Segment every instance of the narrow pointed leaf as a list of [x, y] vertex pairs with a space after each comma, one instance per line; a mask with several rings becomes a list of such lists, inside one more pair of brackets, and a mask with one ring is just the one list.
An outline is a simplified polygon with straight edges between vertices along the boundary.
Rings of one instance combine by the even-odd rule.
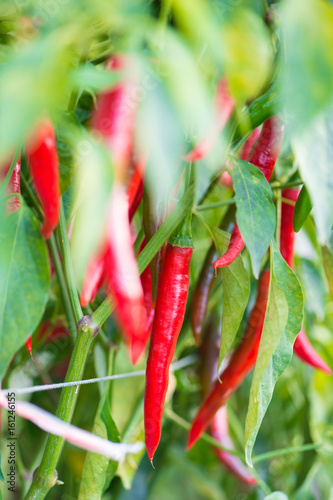
[[[231, 346], [236, 335], [240, 324], [248, 301], [250, 290], [250, 283], [248, 273], [244, 266], [241, 255], [231, 265], [220, 269], [222, 279], [223, 295], [222, 330], [220, 353], [219, 356], [219, 368], [222, 362]], [[219, 254], [222, 255], [227, 249], [230, 239], [230, 235], [218, 228], [212, 228], [214, 242]]]
[[[89, 451], [86, 456], [80, 487], [79, 498], [89, 498], [100, 499], [103, 493], [110, 483], [118, 467], [118, 463], [103, 455], [97, 454]], [[104, 396], [101, 400], [96, 413], [92, 433], [104, 439], [114, 442], [119, 442], [119, 432], [110, 414], [109, 402], [105, 392]]]
[[282, 374], [292, 358], [294, 341], [301, 328], [303, 319], [303, 301], [302, 290], [297, 277], [282, 257], [274, 240], [271, 249], [271, 276], [268, 302], [262, 336], [252, 382], [245, 428], [245, 452], [247, 464], [252, 465], [252, 450], [261, 424], [273, 394], [275, 383]]
[[295, 206], [293, 218], [293, 227], [295, 232], [298, 232], [302, 228], [305, 221], [309, 215], [312, 209], [312, 204], [306, 186], [303, 186], [297, 199]]
[[0, 379], [2, 378], [13, 355], [23, 344], [39, 323], [47, 301], [50, 287], [50, 273], [47, 249], [45, 242], [40, 233], [39, 224], [30, 210], [21, 199], [21, 206], [19, 210], [7, 217], [1, 218], [0, 251]]
[[272, 191], [264, 176], [258, 168], [247, 162], [237, 160], [232, 173], [233, 183], [235, 191], [237, 210], [236, 216], [238, 225], [242, 236], [250, 254], [254, 277], [258, 278], [261, 260], [267, 250], [274, 235], [276, 224], [276, 216], [275, 209], [272, 199]]

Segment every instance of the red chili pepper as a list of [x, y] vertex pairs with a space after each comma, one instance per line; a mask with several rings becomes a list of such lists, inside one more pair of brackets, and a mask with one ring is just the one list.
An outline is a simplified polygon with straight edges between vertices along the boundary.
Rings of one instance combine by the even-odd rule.
[[27, 340], [26, 339], [25, 345], [31, 357], [32, 357], [32, 333]]
[[110, 152], [113, 160], [117, 178], [124, 181], [127, 168], [131, 159], [133, 128], [138, 101], [135, 96], [136, 79], [130, 72], [132, 60], [129, 56], [119, 54], [111, 56], [107, 62], [106, 67], [112, 71], [119, 70], [126, 72], [126, 76], [110, 90], [106, 90], [98, 95], [96, 109], [92, 117], [91, 125], [94, 130], [100, 133]]
[[[260, 134], [260, 129], [257, 127], [246, 141], [241, 149], [239, 156], [240, 160], [244, 161], [248, 161], [248, 159], [258, 138]], [[230, 173], [226, 171], [221, 175], [219, 180], [220, 184], [228, 188], [233, 189], [233, 182]]]
[[142, 200], [144, 187], [143, 184], [142, 173], [136, 168], [130, 180], [130, 182], [127, 191], [128, 200], [129, 204], [129, 219], [131, 222]]
[[221, 79], [217, 87], [214, 106], [216, 113], [214, 128], [209, 132], [207, 136], [203, 138], [195, 148], [185, 156], [184, 160], [187, 162], [194, 162], [199, 160], [206, 156], [211, 151], [218, 136], [225, 126], [229, 119], [233, 111], [235, 105], [235, 101], [229, 92], [227, 83], [225, 79]]
[[80, 298], [80, 302], [82, 307], [87, 307], [90, 302], [94, 300], [104, 281], [104, 277], [105, 255], [101, 254], [92, 259], [88, 264], [82, 287]]
[[[255, 147], [248, 161], [256, 166], [264, 175], [267, 181], [270, 180], [280, 149], [282, 141], [283, 130], [284, 126], [278, 117], [274, 116], [265, 122]], [[214, 262], [213, 265], [215, 269], [229, 265], [233, 262], [240, 253], [244, 247], [244, 243], [236, 220], [232, 233], [229, 246], [226, 253]]]
[[148, 340], [147, 331], [147, 319], [143, 292], [138, 269], [134, 253], [132, 247], [132, 239], [128, 216], [128, 203], [125, 189], [121, 184], [115, 182], [112, 189], [107, 224], [107, 248], [105, 260], [105, 267], [106, 277], [110, 290], [117, 302], [117, 306], [115, 313], [127, 341], [129, 345], [132, 362], [135, 364], [140, 356], [143, 352]]
[[[294, 267], [294, 247], [295, 233], [293, 227], [293, 222], [294, 206], [286, 203], [282, 202], [280, 240], [280, 249], [281, 253], [288, 265], [292, 268]], [[300, 359], [311, 366], [322, 370], [330, 375], [332, 374], [331, 370], [324, 360], [317, 353], [312, 346], [307, 337], [304, 329], [302, 328], [296, 339], [294, 346], [294, 351]], [[299, 193], [299, 189], [287, 188], [282, 190], [282, 198], [296, 203]]]
[[190, 229], [191, 213], [185, 220], [183, 226], [170, 239], [167, 245], [164, 263], [160, 279], [153, 322], [150, 346], [147, 362], [144, 407], [144, 416], [145, 438], [147, 453], [151, 463], [160, 440], [164, 405], [169, 379], [169, 368], [175, 351], [177, 339], [183, 323], [188, 295], [190, 264], [193, 250]]
[[[5, 196], [13, 194], [21, 194], [20, 187], [20, 183], [21, 161], [21, 156], [19, 156], [8, 184], [5, 192]], [[12, 213], [18, 210], [20, 206], [20, 201], [19, 197], [10, 197], [7, 201], [7, 210], [8, 214]], [[11, 166], [11, 162], [10, 162], [0, 169], [0, 177], [3, 182]]]
[[41, 232], [45, 239], [49, 238], [57, 225], [59, 218], [60, 198], [59, 175], [59, 164], [56, 143], [54, 128], [50, 120], [44, 119], [36, 128], [33, 138], [29, 139], [25, 149], [28, 164], [38, 197], [39, 197], [44, 214], [44, 220], [41, 228]]
[[253, 368], [256, 362], [264, 321], [267, 304], [269, 287], [270, 274], [269, 270], [264, 270], [259, 278], [257, 299], [248, 321], [240, 343], [232, 355], [228, 364], [220, 376], [221, 382], [217, 379], [212, 389], [201, 405], [192, 423], [187, 445], [187, 449], [191, 448], [200, 437], [212, 420], [216, 412], [223, 406]]
[[[220, 334], [219, 327], [220, 317], [212, 315], [206, 324], [201, 347], [201, 376], [203, 397], [208, 393], [212, 385], [217, 379], [220, 342]], [[246, 484], [254, 485], [258, 483], [247, 469], [239, 458], [223, 450], [213, 447], [214, 451], [220, 461], [227, 470], [240, 481]], [[222, 407], [217, 411], [212, 420], [210, 427], [210, 434], [221, 444], [227, 448], [235, 449], [229, 435], [227, 411], [226, 407]]]
[[[219, 459], [226, 469], [242, 483], [250, 485], [257, 485], [257, 481], [254, 476], [250, 473], [239, 458], [223, 450], [214, 447], [214, 451]], [[229, 435], [227, 410], [226, 405], [217, 411], [212, 420], [210, 427], [210, 433], [213, 438], [217, 440], [220, 444], [229, 449], [234, 449], [233, 443]]]

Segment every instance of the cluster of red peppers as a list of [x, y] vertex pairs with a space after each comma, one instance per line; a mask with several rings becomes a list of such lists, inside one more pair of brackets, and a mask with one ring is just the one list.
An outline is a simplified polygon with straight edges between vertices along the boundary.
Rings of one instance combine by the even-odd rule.
[[[152, 238], [167, 216], [169, 193], [158, 205], [152, 206], [151, 199], [145, 189], [144, 177], [147, 159], [138, 158], [132, 143], [137, 104], [131, 99], [137, 80], [129, 56], [114, 55], [106, 64], [110, 70], [122, 71], [124, 77], [119, 83], [99, 95], [90, 125], [109, 151], [114, 166], [115, 176], [106, 218], [104, 243], [89, 262], [80, 297], [82, 306], [88, 306], [104, 283], [116, 304], [115, 315], [128, 348], [131, 360], [135, 364], [143, 353], [150, 338], [150, 343], [147, 361], [144, 406], [145, 439], [148, 456], [152, 462], [161, 437], [163, 410], [168, 387], [170, 366], [184, 319], [189, 289], [191, 260], [193, 249], [191, 230], [191, 211], [140, 276], [132, 243], [131, 220], [143, 200], [143, 223], [146, 243]], [[214, 282], [214, 269], [230, 265], [245, 246], [236, 220], [226, 253], [218, 258], [213, 244], [208, 251], [192, 297], [191, 308], [191, 322], [196, 345], [200, 345], [204, 399], [192, 423], [187, 448], [191, 448], [208, 426], [215, 440], [228, 448], [233, 447], [228, 432], [226, 403], [255, 365], [267, 307], [270, 272], [264, 268], [259, 278], [257, 297], [240, 342], [217, 378], [218, 346], [215, 323], [205, 321], [207, 306]], [[54, 128], [50, 120], [46, 119], [38, 124], [25, 146], [25, 154], [31, 175], [44, 215], [41, 231], [45, 239], [50, 237], [59, 220], [59, 165]], [[270, 180], [281, 146], [284, 126], [278, 116], [273, 116], [263, 123], [261, 130], [255, 129], [240, 151], [240, 158], [253, 164]], [[212, 129], [184, 159], [188, 162], [198, 161], [209, 153], [219, 133], [230, 119], [235, 103], [223, 79], [216, 90], [216, 116]], [[292, 223], [294, 206], [282, 202], [280, 251], [289, 266], [293, 268], [294, 234]], [[331, 373], [330, 369], [314, 350], [302, 329], [297, 338], [294, 347], [295, 353], [309, 365]], [[226, 468], [240, 480], [248, 484], [256, 484], [256, 480], [239, 460], [227, 452], [216, 449], [217, 455]], [[7, 195], [20, 193], [20, 157], [12, 174], [6, 191]], [[298, 195], [298, 189], [284, 189], [281, 198], [295, 202]], [[7, 206], [9, 213], [18, 210], [20, 202], [19, 197], [10, 197]], [[219, 181], [232, 187], [231, 178], [225, 173]], [[3, 179], [10, 168], [8, 164], [0, 170]]]

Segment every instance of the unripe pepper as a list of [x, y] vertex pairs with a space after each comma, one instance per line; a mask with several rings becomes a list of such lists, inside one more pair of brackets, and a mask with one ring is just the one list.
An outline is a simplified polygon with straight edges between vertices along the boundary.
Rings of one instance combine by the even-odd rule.
[[191, 214], [186, 218], [184, 223], [170, 239], [167, 245], [164, 263], [160, 279], [151, 336], [150, 348], [147, 361], [145, 394], [144, 401], [144, 416], [145, 440], [148, 457], [152, 461], [160, 440], [164, 405], [169, 379], [169, 369], [175, 350], [178, 337], [183, 323], [188, 293], [190, 265], [193, 248], [190, 230]]
[[212, 129], [198, 144], [194, 149], [185, 156], [184, 160], [187, 162], [195, 162], [205, 157], [212, 149], [219, 133], [221, 132], [227, 123], [233, 111], [235, 105], [235, 101], [229, 92], [227, 83], [225, 79], [221, 79], [218, 84], [215, 96], [214, 110], [215, 112], [215, 121]]
[[256, 362], [265, 316], [268, 298], [270, 275], [270, 270], [263, 270], [259, 279], [257, 296], [255, 304], [248, 321], [240, 343], [231, 356], [228, 365], [223, 371], [220, 376], [221, 381], [217, 380], [214, 384], [211, 390], [201, 405], [192, 423], [187, 444], [187, 449], [191, 448], [200, 437], [212, 420], [217, 411], [221, 408], [240, 385], [248, 374], [253, 368]]
[[[200, 352], [201, 364], [201, 376], [203, 397], [208, 393], [212, 385], [217, 380], [220, 341], [221, 336], [219, 327], [220, 317], [212, 315], [206, 325]], [[247, 469], [239, 458], [225, 451], [218, 448], [213, 448], [219, 460], [223, 465], [232, 475], [245, 484], [253, 485], [258, 484], [256, 480]], [[229, 435], [227, 410], [226, 405], [217, 411], [212, 420], [209, 431], [212, 437], [225, 447], [230, 449], [234, 449], [232, 441]]]
[[[283, 130], [284, 126], [278, 117], [274, 116], [265, 122], [257, 142], [252, 153], [248, 160], [251, 163], [257, 167], [264, 175], [267, 181], [269, 181], [273, 172], [274, 166], [278, 157], [282, 141]], [[236, 220], [231, 236], [227, 252], [214, 262], [213, 265], [215, 269], [229, 265], [233, 262], [240, 253], [244, 247], [244, 242], [239, 229], [238, 225]]]
[[44, 213], [44, 220], [41, 228], [41, 232], [44, 238], [49, 239], [59, 220], [60, 198], [59, 173], [59, 165], [54, 128], [50, 120], [45, 119], [36, 126], [33, 136], [28, 139], [25, 149], [27, 160], [32, 179]]
[[[5, 192], [5, 196], [13, 194], [21, 194], [20, 187], [20, 183], [21, 161], [21, 156], [19, 156], [8, 184]], [[19, 209], [20, 205], [20, 201], [19, 197], [13, 196], [15, 197], [10, 197], [7, 201], [7, 210], [8, 214], [12, 213]], [[2, 182], [3, 182], [11, 166], [11, 161], [3, 166], [0, 170], [0, 178]]]
[[[293, 226], [293, 222], [294, 206], [287, 203], [282, 202], [281, 217], [280, 242], [280, 249], [281, 253], [288, 265], [292, 268], [294, 267], [294, 246], [295, 234]], [[332, 373], [329, 367], [313, 348], [306, 335], [304, 328], [302, 328], [295, 341], [294, 346], [294, 351], [300, 359], [311, 366], [320, 369], [330, 375], [333, 374]], [[282, 198], [296, 203], [299, 193], [299, 189], [287, 188], [282, 190]]]

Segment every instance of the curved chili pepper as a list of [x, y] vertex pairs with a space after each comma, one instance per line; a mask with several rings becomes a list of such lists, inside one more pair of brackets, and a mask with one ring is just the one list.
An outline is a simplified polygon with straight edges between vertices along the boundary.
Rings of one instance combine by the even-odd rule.
[[[220, 337], [219, 324], [221, 320], [218, 316], [213, 314], [206, 323], [202, 344], [200, 349], [201, 359], [201, 371], [200, 369], [203, 397], [208, 393], [212, 385], [217, 380], [220, 342]], [[258, 483], [247, 469], [239, 458], [223, 450], [213, 447], [215, 453], [220, 461], [227, 470], [240, 481], [246, 484], [254, 485]], [[217, 411], [212, 420], [210, 427], [210, 435], [226, 448], [235, 449], [229, 435], [227, 411], [226, 407], [222, 407]]]
[[36, 127], [34, 135], [27, 143], [25, 150], [28, 164], [38, 197], [39, 197], [44, 214], [44, 220], [41, 228], [41, 232], [44, 238], [49, 238], [57, 225], [59, 218], [60, 198], [59, 175], [59, 164], [56, 143], [54, 128], [50, 120], [45, 119]]
[[[274, 166], [278, 157], [282, 141], [283, 130], [284, 126], [278, 117], [274, 116], [265, 122], [255, 147], [248, 161], [256, 166], [264, 175], [267, 181], [269, 181], [273, 172]], [[244, 242], [239, 229], [238, 225], [236, 220], [231, 236], [227, 252], [213, 263], [214, 269], [224, 267], [231, 264], [241, 252], [244, 247]]]
[[176, 234], [171, 237], [167, 245], [164, 263], [160, 279], [152, 330], [150, 346], [147, 362], [146, 373], [146, 381], [144, 403], [144, 415], [145, 441], [148, 456], [152, 464], [154, 454], [160, 441], [162, 424], [163, 410], [169, 379], [169, 368], [175, 351], [177, 339], [183, 323], [188, 295], [190, 264], [193, 250], [190, 229], [191, 214], [188, 215], [180, 229], [176, 230]]
[[142, 287], [135, 257], [132, 247], [132, 239], [128, 216], [128, 203], [125, 188], [116, 181], [113, 185], [107, 223], [107, 247], [105, 261], [105, 269], [106, 277], [110, 290], [117, 302], [115, 313], [129, 347], [132, 361], [134, 365], [143, 352], [148, 340], [147, 331], [147, 318]]
[[[239, 458], [223, 450], [214, 447], [214, 451], [217, 456], [226, 469], [237, 479], [244, 484], [253, 485], [257, 485], [257, 480], [247, 469]], [[217, 411], [212, 420], [210, 427], [210, 435], [225, 447], [230, 449], [234, 449], [233, 443], [229, 435], [227, 409], [226, 405]]]
[[[283, 257], [292, 269], [294, 266], [294, 246], [295, 234], [293, 226], [293, 222], [294, 206], [286, 203], [282, 202], [281, 217], [280, 244], [280, 250]], [[311, 344], [306, 335], [304, 328], [302, 328], [297, 337], [294, 344], [294, 351], [300, 359], [311, 366], [319, 369], [331, 375], [332, 373], [329, 367], [314, 349]], [[296, 203], [299, 193], [299, 189], [287, 188], [282, 190], [282, 198]]]
[[194, 162], [199, 160], [206, 156], [210, 152], [213, 147], [218, 135], [223, 129], [228, 121], [233, 111], [235, 104], [235, 102], [229, 92], [227, 83], [225, 79], [221, 79], [217, 87], [214, 106], [216, 115], [214, 127], [207, 136], [203, 138], [195, 148], [185, 156], [184, 160], [187, 162]]
[[[115, 167], [117, 179], [124, 181], [127, 168], [131, 158], [132, 144], [133, 128], [138, 101], [134, 98], [136, 81], [133, 75], [128, 75], [109, 90], [102, 92], [98, 95], [96, 109], [92, 116], [91, 127], [101, 135], [109, 150]], [[110, 57], [106, 64], [106, 68], [112, 71], [119, 70], [129, 72], [131, 60], [130, 57], [118, 54]]]
[[87, 307], [90, 302], [94, 300], [103, 283], [104, 279], [104, 274], [105, 258], [104, 254], [100, 254], [95, 258], [92, 259], [88, 264], [82, 287], [80, 298], [80, 303], [82, 307]]
[[[13, 172], [11, 176], [5, 192], [5, 196], [13, 194], [21, 194], [20, 185], [21, 159], [21, 155], [20, 155], [14, 168]], [[10, 197], [7, 201], [7, 209], [8, 215], [18, 210], [20, 206], [20, 201], [19, 197], [13, 196], [15, 197]], [[11, 162], [10, 162], [0, 169], [0, 177], [3, 182], [11, 166]]]
[[214, 384], [212, 389], [201, 405], [192, 423], [187, 444], [187, 449], [191, 448], [200, 437], [212, 420], [216, 412], [223, 406], [253, 368], [256, 361], [262, 332], [263, 328], [268, 297], [270, 274], [269, 270], [264, 270], [259, 278], [257, 299], [248, 321], [241, 341], [232, 355], [228, 364], [220, 376], [221, 382], [218, 379]]

